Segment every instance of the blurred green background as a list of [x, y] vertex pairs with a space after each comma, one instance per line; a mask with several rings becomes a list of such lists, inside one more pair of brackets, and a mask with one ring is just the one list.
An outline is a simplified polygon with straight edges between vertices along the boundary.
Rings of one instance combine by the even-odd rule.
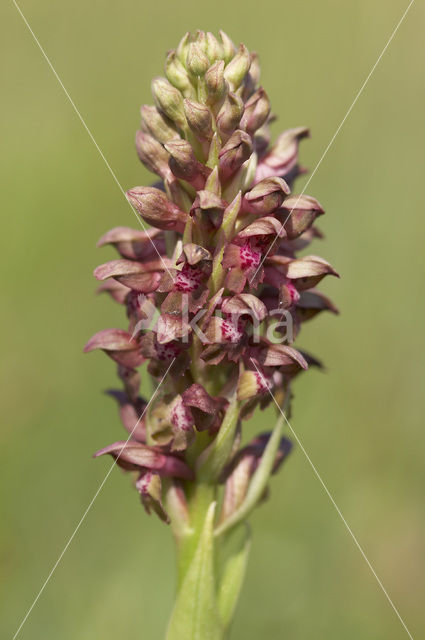
[[[425, 217], [423, 213], [424, 117], [425, 102], [424, 5], [415, 3], [307, 190], [328, 210], [320, 225], [327, 237], [313, 249], [331, 261], [344, 278], [324, 285], [342, 311], [341, 317], [324, 315], [305, 328], [297, 343], [326, 360], [327, 375], [312, 371], [297, 382], [292, 424], [415, 639], [425, 632], [423, 612], [425, 526], [423, 509], [424, 323]], [[0, 483], [1, 509], [2, 638], [11, 638], [110, 466], [109, 460], [92, 461], [92, 452], [122, 436], [115, 405], [101, 391], [115, 382], [114, 365], [101, 354], [82, 356], [82, 345], [99, 328], [124, 325], [122, 310], [104, 297], [95, 298], [92, 269], [114, 253], [94, 249], [98, 237], [113, 225], [137, 225], [128, 206], [11, 1], [1, 5], [1, 73], [2, 287], [1, 378], [2, 414]], [[189, 29], [223, 30], [260, 53], [264, 82], [281, 128], [309, 124], [313, 137], [302, 144], [301, 162], [313, 169], [406, 7], [407, 0], [338, 2], [334, 0], [203, 2], [140, 2], [21, 0], [24, 13], [124, 188], [147, 183], [153, 178], [139, 165], [133, 145], [140, 103], [150, 102], [150, 78], [161, 73], [165, 53]], [[407, 635], [298, 446], [272, 486], [271, 500], [252, 518], [255, 536], [247, 579], [233, 629], [233, 639], [404, 639]], [[114, 470], [22, 630], [21, 639], [162, 638], [172, 603], [174, 584], [174, 553], [168, 528], [144, 514], [126, 476]], [[264, 428], [272, 414], [258, 416], [247, 429]]]

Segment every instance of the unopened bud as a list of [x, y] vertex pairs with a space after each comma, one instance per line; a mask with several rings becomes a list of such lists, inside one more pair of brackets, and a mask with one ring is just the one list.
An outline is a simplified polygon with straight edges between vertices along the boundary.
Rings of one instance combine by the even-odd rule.
[[207, 104], [214, 105], [220, 102], [226, 93], [226, 83], [224, 79], [224, 70], [225, 66], [223, 60], [219, 60], [212, 65], [205, 74], [205, 82], [207, 93]]
[[266, 122], [270, 112], [270, 102], [268, 97], [263, 88], [259, 88], [250, 98], [245, 105], [245, 110], [241, 122], [241, 128], [245, 129], [248, 133], [252, 134]]
[[156, 174], [162, 178], [165, 178], [169, 173], [169, 168], [168, 163], [169, 155], [162, 145], [153, 137], [147, 133], [140, 131], [136, 132], [136, 147], [138, 155], [141, 161], [148, 170]]
[[190, 32], [186, 32], [186, 33], [181, 40], [177, 47], [176, 52], [178, 57], [183, 64], [183, 66], [186, 62], [187, 55], [189, 43], [190, 41]]
[[241, 167], [244, 162], [249, 158], [252, 152], [252, 141], [250, 136], [245, 132], [241, 130], [236, 130], [229, 139], [219, 153], [220, 171], [221, 177], [225, 180]]
[[190, 128], [197, 137], [201, 139], [211, 139], [213, 134], [212, 127], [212, 116], [210, 111], [206, 105], [191, 100], [185, 99], [184, 102], [184, 110], [186, 118]]
[[224, 103], [217, 116], [217, 125], [221, 134], [230, 135], [237, 128], [241, 119], [244, 109], [244, 105], [242, 99], [236, 94], [232, 92], [229, 92]]
[[204, 188], [206, 179], [210, 172], [208, 168], [198, 161], [189, 142], [182, 139], [173, 140], [166, 144], [165, 149], [170, 153], [169, 166], [175, 177], [186, 181], [193, 185], [197, 191]]
[[261, 215], [267, 215], [277, 210], [282, 204], [285, 198], [289, 195], [290, 191], [289, 187], [283, 179], [276, 177], [264, 179], [256, 185], [244, 196], [244, 206], [249, 212]]
[[160, 110], [183, 130], [187, 129], [187, 124], [184, 114], [183, 103], [183, 99], [180, 91], [164, 78], [155, 78], [152, 83], [152, 92], [155, 101]]
[[196, 39], [195, 37], [194, 41], [204, 53], [206, 53], [207, 45], [206, 35], [204, 31], [202, 30], [197, 30], [196, 35]]
[[224, 77], [229, 83], [233, 90], [237, 89], [241, 84], [250, 67], [251, 61], [249, 52], [245, 45], [241, 44], [236, 54], [226, 67], [224, 71]]
[[167, 197], [162, 191], [153, 187], [135, 187], [126, 192], [127, 198], [131, 204], [148, 223], [158, 228], [166, 230], [173, 229], [183, 229], [188, 216], [188, 214], [182, 211], [172, 202]]
[[223, 50], [221, 46], [215, 37], [211, 32], [207, 32], [206, 37], [206, 47], [205, 51], [211, 63], [212, 63], [219, 59], [223, 56]]
[[176, 51], [172, 50], [167, 56], [165, 64], [165, 74], [170, 83], [185, 95], [190, 95], [194, 93], [194, 89], [191, 83], [187, 72], [185, 68], [177, 55]]
[[209, 60], [206, 54], [202, 49], [199, 44], [195, 42], [196, 43], [190, 43], [188, 50], [187, 56], [186, 65], [191, 74], [196, 77], [203, 76], [209, 68], [210, 64]]
[[163, 143], [173, 138], [180, 137], [173, 125], [172, 121], [165, 116], [154, 106], [146, 105], [142, 105], [141, 110], [142, 123], [141, 126], [143, 131], [148, 133], [161, 143]]
[[236, 52], [236, 48], [234, 44], [227, 34], [224, 31], [220, 30], [219, 33], [222, 43], [223, 54], [223, 58], [226, 64], [232, 59]]

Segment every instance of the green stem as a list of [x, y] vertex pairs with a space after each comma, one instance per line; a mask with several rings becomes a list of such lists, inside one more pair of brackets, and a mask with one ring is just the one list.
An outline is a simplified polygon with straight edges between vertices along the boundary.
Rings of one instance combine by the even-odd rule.
[[175, 605], [167, 631], [166, 640], [223, 640], [227, 639], [245, 572], [249, 548], [249, 529], [245, 523], [234, 528], [232, 532], [217, 539], [214, 535], [217, 485], [199, 482], [190, 487], [188, 499], [190, 526], [182, 535], [177, 537], [178, 573], [178, 585]]
[[207, 513], [211, 503], [215, 501], [216, 494], [216, 490], [214, 486], [202, 483], [200, 484], [193, 484], [188, 491], [189, 520], [191, 524], [190, 531], [178, 541], [177, 554], [178, 582], [178, 590], [181, 585], [195, 553], [201, 534]]

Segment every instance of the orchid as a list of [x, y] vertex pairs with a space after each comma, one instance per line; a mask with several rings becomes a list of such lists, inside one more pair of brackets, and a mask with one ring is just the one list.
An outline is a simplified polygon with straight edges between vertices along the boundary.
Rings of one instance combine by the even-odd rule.
[[[242, 44], [237, 48], [223, 31], [218, 39], [212, 33], [186, 34], [177, 47], [166, 55], [165, 76], [154, 79], [152, 86], [154, 106], [142, 105], [140, 130], [136, 134], [136, 150], [141, 161], [158, 179], [154, 186], [137, 186], [128, 190], [127, 198], [141, 219], [143, 229], [116, 227], [101, 238], [98, 246], [113, 245], [120, 257], [98, 267], [93, 274], [101, 283], [98, 289], [126, 308], [127, 327], [102, 330], [90, 339], [84, 350], [102, 349], [116, 364], [122, 389], [107, 392], [115, 399], [128, 438], [105, 447], [94, 455], [110, 454], [121, 468], [131, 473], [144, 508], [172, 527], [178, 556], [178, 583], [176, 600], [166, 636], [168, 640], [220, 640], [228, 636], [244, 574], [250, 543], [249, 515], [268, 496], [271, 477], [291, 452], [291, 443], [283, 435], [282, 416], [274, 429], [245, 442], [243, 425], [258, 407], [263, 410], [275, 399], [285, 413], [290, 411], [293, 380], [310, 366], [321, 366], [316, 358], [292, 346], [302, 324], [322, 311], [338, 312], [330, 300], [315, 288], [324, 277], [338, 275], [330, 264], [316, 255], [297, 255], [322, 235], [314, 223], [325, 212], [316, 198], [291, 192], [296, 178], [304, 172], [298, 161], [299, 142], [310, 133], [304, 128], [288, 129], [272, 145], [268, 127], [274, 118], [266, 91], [259, 85], [259, 57]], [[160, 383], [150, 401], [140, 396], [140, 366], [144, 363], [151, 379]]]

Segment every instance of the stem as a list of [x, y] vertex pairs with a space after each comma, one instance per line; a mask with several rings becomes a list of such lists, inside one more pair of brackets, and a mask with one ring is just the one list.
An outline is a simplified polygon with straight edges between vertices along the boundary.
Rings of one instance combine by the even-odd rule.
[[216, 497], [216, 489], [214, 486], [204, 483], [193, 484], [188, 491], [188, 496], [189, 516], [191, 524], [190, 532], [177, 542], [178, 591], [190, 564], [196, 550], [208, 510], [212, 502], [214, 502]]
[[245, 522], [227, 534], [216, 538], [214, 532], [217, 485], [201, 482], [191, 486], [188, 491], [189, 514], [191, 527], [177, 539], [178, 573], [178, 584], [175, 604], [165, 640], [226, 640], [244, 577], [250, 542], [249, 530]]

